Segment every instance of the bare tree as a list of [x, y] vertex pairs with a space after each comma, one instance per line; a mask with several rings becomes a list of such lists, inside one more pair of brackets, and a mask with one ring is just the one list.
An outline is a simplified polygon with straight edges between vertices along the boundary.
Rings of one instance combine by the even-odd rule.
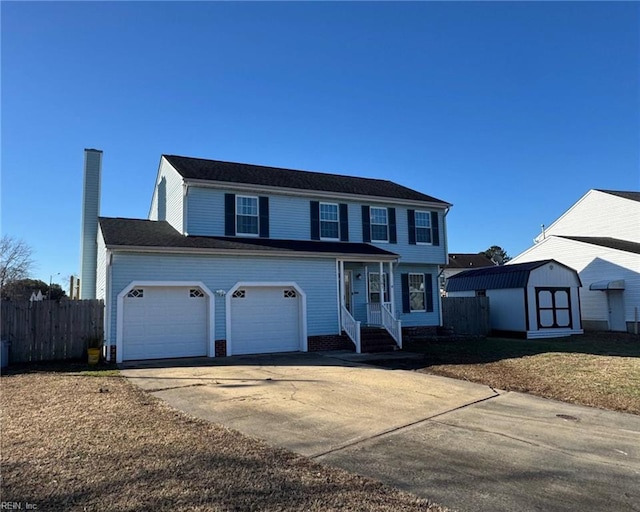
[[32, 254], [33, 250], [27, 243], [20, 239], [4, 234], [0, 240], [0, 288], [4, 288], [9, 282], [27, 278], [33, 264]]

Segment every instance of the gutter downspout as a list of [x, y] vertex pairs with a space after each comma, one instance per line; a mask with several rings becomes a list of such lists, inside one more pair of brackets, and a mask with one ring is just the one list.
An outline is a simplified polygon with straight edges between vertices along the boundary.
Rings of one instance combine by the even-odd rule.
[[111, 362], [111, 349], [112, 345], [111, 334], [111, 316], [112, 312], [111, 303], [111, 290], [112, 292], [111, 283], [112, 280], [111, 275], [111, 271], [113, 254], [110, 249], [105, 249], [106, 253], [105, 278], [105, 299], [104, 330], [105, 336], [109, 343], [105, 347], [106, 354], [104, 354], [105, 359], [107, 362]]
[[[443, 231], [444, 237], [443, 237], [445, 253], [445, 267], [448, 262], [448, 243], [446, 223], [446, 218], [450, 210], [450, 207], [446, 207], [443, 217]], [[443, 325], [442, 300], [442, 296], [440, 292], [440, 276], [444, 271], [444, 267], [440, 268], [440, 265], [436, 285], [438, 290], [439, 312], [439, 326], [442, 327]]]

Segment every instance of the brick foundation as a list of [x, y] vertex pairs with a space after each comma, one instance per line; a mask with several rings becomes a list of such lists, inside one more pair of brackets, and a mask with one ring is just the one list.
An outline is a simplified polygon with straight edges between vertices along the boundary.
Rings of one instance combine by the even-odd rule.
[[348, 350], [355, 351], [355, 346], [347, 336], [334, 334], [335, 335], [330, 335], [308, 336], [308, 351], [310, 352], [332, 350]]
[[413, 327], [403, 327], [402, 332], [403, 340], [406, 339], [408, 340], [415, 337], [429, 337], [438, 335], [441, 328], [437, 326], [415, 326]]
[[226, 340], [215, 340], [215, 357], [226, 357], [227, 353], [226, 342]]

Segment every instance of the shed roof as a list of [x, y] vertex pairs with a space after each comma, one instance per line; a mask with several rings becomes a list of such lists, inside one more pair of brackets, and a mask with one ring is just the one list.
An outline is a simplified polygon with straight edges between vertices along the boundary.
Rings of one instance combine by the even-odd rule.
[[162, 155], [178, 172], [184, 179], [226, 182], [328, 192], [392, 198], [441, 204], [443, 208], [451, 205], [449, 203], [390, 181], [384, 180], [307, 171], [294, 170], [249, 164], [220, 161], [172, 155]]
[[514, 288], [522, 288], [526, 287], [529, 279], [530, 272], [533, 270], [551, 262], [561, 264], [551, 259], [499, 266], [487, 267], [465, 271], [448, 278], [446, 286], [446, 291], [460, 291], [483, 290]]
[[385, 259], [398, 258], [398, 254], [364, 243], [337, 242], [230, 237], [188, 236], [182, 235], [167, 222], [138, 219], [99, 217], [99, 225], [107, 247], [184, 249], [199, 250], [263, 252], [276, 255], [302, 253], [323, 253], [372, 256], [381, 256]]

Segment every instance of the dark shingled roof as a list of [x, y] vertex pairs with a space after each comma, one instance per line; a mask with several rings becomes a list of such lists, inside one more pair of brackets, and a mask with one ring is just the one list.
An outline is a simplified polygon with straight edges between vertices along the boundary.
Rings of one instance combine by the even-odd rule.
[[171, 155], [162, 155], [185, 179], [216, 181], [297, 189], [381, 197], [439, 203], [445, 208], [449, 203], [411, 189], [387, 180], [383, 180], [314, 172], [287, 169], [239, 163], [228, 162]]
[[551, 259], [499, 266], [487, 267], [465, 271], [450, 277], [447, 281], [446, 290], [454, 292], [458, 291], [485, 290], [511, 288], [523, 288], [527, 285], [531, 271], [548, 263], [553, 262], [566, 268], [569, 268]]
[[333, 253], [393, 257], [397, 257], [396, 254], [365, 243], [310, 241], [287, 240], [258, 238], [183, 236], [166, 221], [156, 221], [137, 219], [99, 217], [99, 224], [107, 247], [145, 247], [224, 250], [247, 251], [261, 251], [278, 254], [289, 253]]
[[640, 201], [640, 192], [632, 191], [616, 191], [610, 190], [596, 189], [598, 191], [635, 201]]
[[467, 269], [474, 268], [478, 268], [490, 266], [497, 266], [492, 260], [482, 253], [476, 254], [450, 253], [449, 256], [448, 263], [444, 268], [451, 269], [456, 269], [463, 268]]
[[577, 236], [555, 235], [561, 238], [572, 240], [589, 244], [605, 247], [631, 253], [640, 254], [640, 243], [608, 237], [585, 237]]

